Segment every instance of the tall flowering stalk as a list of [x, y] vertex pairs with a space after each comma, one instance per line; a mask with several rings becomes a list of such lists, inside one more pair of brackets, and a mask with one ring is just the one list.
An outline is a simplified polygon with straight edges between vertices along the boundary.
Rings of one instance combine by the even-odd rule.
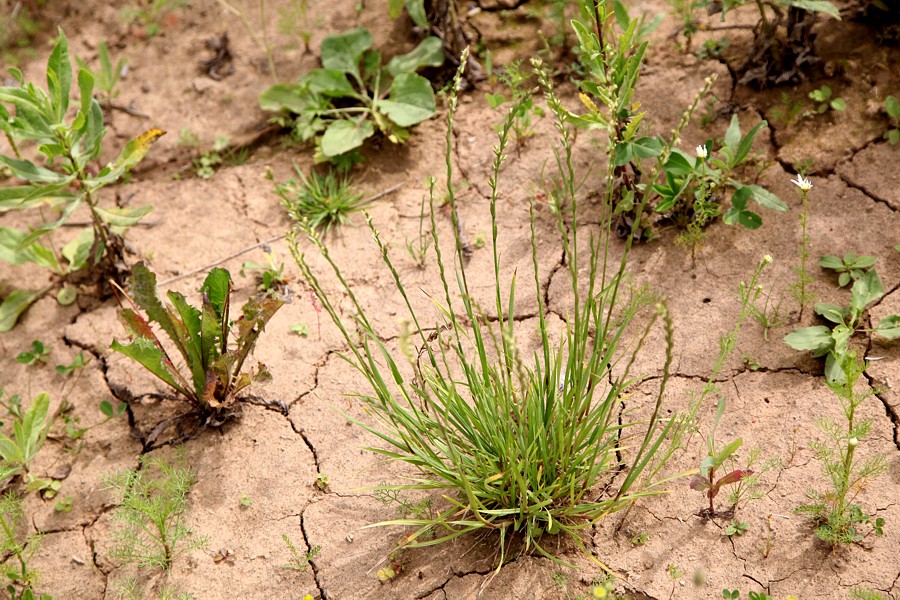
[[813, 299], [813, 295], [807, 286], [813, 281], [807, 270], [807, 265], [809, 253], [809, 245], [810, 239], [807, 228], [808, 222], [808, 193], [813, 187], [812, 183], [802, 175], [798, 175], [796, 180], [790, 180], [800, 188], [802, 200], [802, 210], [800, 216], [801, 234], [800, 257], [800, 263], [797, 269], [797, 279], [792, 288], [792, 293], [800, 306], [799, 318], [802, 320], [804, 309]]

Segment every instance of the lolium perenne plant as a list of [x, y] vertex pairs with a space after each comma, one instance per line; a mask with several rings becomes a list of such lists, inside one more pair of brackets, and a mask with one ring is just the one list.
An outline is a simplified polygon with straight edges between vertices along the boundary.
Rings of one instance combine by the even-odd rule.
[[[169, 303], [164, 304], [157, 295], [155, 275], [141, 262], [134, 265], [128, 300], [133, 307], [119, 309], [118, 318], [134, 341], [126, 345], [114, 340], [110, 347], [139, 363], [188, 401], [195, 415], [200, 417], [200, 427], [207, 425], [216, 426], [239, 413], [238, 396], [253, 383], [265, 381], [271, 377], [264, 364], [258, 362], [257, 369], [244, 372], [244, 365], [268, 321], [284, 303], [282, 299], [267, 295], [249, 298], [243, 306], [237, 319], [232, 320], [230, 305], [233, 288], [231, 276], [227, 270], [216, 267], [210, 271], [200, 289], [202, 304], [200, 309], [190, 306], [182, 294], [172, 291], [167, 292]], [[156, 323], [166, 333], [189, 372], [183, 375], [149, 324]], [[233, 333], [236, 344], [232, 348], [229, 338]], [[146, 319], [137, 311], [138, 307], [146, 313]]]
[[[0, 87], [0, 127], [12, 151], [12, 156], [0, 154], [0, 163], [25, 184], [0, 187], [0, 212], [32, 210], [43, 220], [48, 213], [52, 218], [31, 227], [29, 231], [0, 226], [0, 259], [16, 265], [31, 262], [46, 268], [59, 277], [82, 282], [85, 269], [95, 285], [103, 289], [108, 278], [121, 282], [126, 271], [122, 234], [151, 210], [150, 206], [131, 208], [101, 205], [99, 195], [100, 189], [118, 181], [145, 156], [151, 146], [164, 132], [158, 129], [151, 129], [127, 143], [115, 161], [103, 167], [91, 165], [99, 156], [106, 131], [100, 106], [93, 96], [95, 78], [85, 67], [79, 69], [76, 80], [80, 100], [73, 119], [68, 118], [73, 75], [66, 35], [61, 29], [46, 66], [47, 90], [25, 81], [22, 72], [14, 68], [9, 71], [17, 85]], [[39, 294], [18, 290], [0, 308], [3, 318], [0, 330], [6, 329]], [[90, 224], [61, 248], [57, 248], [52, 237], [81, 208], [87, 209]]]
[[[681, 418], [661, 419], [662, 400], [672, 355], [673, 326], [663, 303], [644, 288], [629, 289], [624, 276], [633, 235], [628, 238], [622, 259], [611, 258], [613, 182], [607, 179], [606, 218], [599, 237], [591, 237], [589, 257], [580, 256], [570, 113], [563, 108], [539, 62], [533, 62], [559, 130], [568, 222], [560, 210], [554, 217], [563, 246], [574, 303], [560, 342], [551, 342], [537, 259], [536, 216], [531, 210], [533, 283], [536, 287], [541, 348], [530, 358], [521, 354], [516, 344], [515, 280], [504, 282], [500, 275], [497, 210], [500, 168], [518, 107], [512, 105], [499, 132], [490, 182], [491, 237], [494, 277], [492, 305], [498, 320], [488, 319], [471, 294], [452, 184], [446, 187], [454, 237], [453, 257], [446, 257], [438, 239], [433, 192], [430, 201], [431, 230], [442, 287], [439, 324], [428, 322], [416, 312], [387, 247], [370, 219], [374, 239], [408, 309], [419, 353], [392, 353], [378, 337], [365, 311], [320, 238], [310, 230], [310, 240], [333, 270], [353, 306], [354, 320], [344, 319], [304, 257], [296, 234], [290, 237], [292, 251], [302, 273], [350, 347], [344, 358], [368, 380], [373, 393], [357, 395], [374, 421], [357, 423], [389, 446], [371, 449], [392, 460], [408, 463], [418, 472], [411, 483], [378, 486], [390, 490], [443, 490], [441, 507], [420, 515], [382, 523], [415, 527], [400, 546], [417, 547], [442, 543], [472, 531], [499, 533], [502, 565], [511, 536], [523, 538], [525, 547], [561, 562], [540, 537], [545, 534], [562, 534], [587, 553], [581, 534], [598, 521], [648, 495], [662, 493], [666, 479], [660, 474], [667, 455], [660, 451], [681, 428]], [[630, 372], [636, 356], [657, 320], [663, 320], [667, 350], [665, 364], [644, 418], [621, 424], [618, 419], [621, 397], [641, 380]], [[468, 56], [465, 52], [449, 98], [446, 145], [447, 182], [452, 182], [452, 132], [459, 82]], [[640, 325], [635, 318], [644, 311], [651, 313]], [[414, 375], [404, 376], [403, 362]]]
[[394, 57], [382, 68], [380, 52], [372, 49], [373, 39], [363, 26], [346, 32], [325, 37], [321, 47], [322, 68], [313, 70], [293, 84], [277, 84], [262, 92], [259, 99], [262, 109], [292, 115], [284, 121], [290, 125], [296, 138], [302, 141], [316, 140], [316, 161], [344, 164], [358, 160], [356, 153], [366, 139], [381, 131], [392, 143], [403, 143], [409, 136], [409, 128], [435, 115], [435, 98], [430, 82], [415, 72], [426, 66], [440, 66], [444, 61], [443, 46], [438, 38], [428, 37], [409, 53]]

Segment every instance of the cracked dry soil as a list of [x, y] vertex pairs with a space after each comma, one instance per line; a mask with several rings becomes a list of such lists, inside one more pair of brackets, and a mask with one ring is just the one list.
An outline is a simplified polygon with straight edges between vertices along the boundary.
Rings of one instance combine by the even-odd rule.
[[[717, 63], [676, 52], [669, 35], [676, 23], [669, 16], [654, 35], [638, 94], [654, 132], [669, 132], [708, 74], [718, 74], [707, 125], [697, 116], [685, 132], [685, 149], [723, 134], [729, 118], [715, 113], [736, 111], [745, 126], [766, 117], [771, 135], [758, 137], [754, 151], [772, 164], [761, 179], [793, 209], [787, 214], [763, 213], [764, 227], [751, 232], [715, 222], [696, 261], [673, 243], [676, 232], [663, 228], [659, 239], [633, 249], [630, 272], [665, 296], [676, 325], [675, 375], [666, 395], [669, 411], [682, 407], [707, 378], [722, 334], [736, 319], [738, 284], [766, 252], [776, 258], [765, 279], [766, 288], [784, 299], [786, 319], [765, 342], [761, 326], [746, 323], [735, 353], [718, 381], [729, 402], [720, 431], [785, 462], [764, 479], [769, 494], [739, 511], [750, 531], [731, 538], [722, 535], [723, 522], [698, 518], [705, 500], [682, 480], [671, 483], [671, 493], [642, 502], [625, 518], [615, 514], [592, 529], [590, 549], [619, 576], [620, 590], [631, 598], [718, 598], [725, 587], [807, 599], [846, 598], [854, 585], [900, 594], [900, 438], [900, 348], [860, 334], [853, 340], [874, 360], [865, 375], [880, 392], [861, 409], [875, 424], [860, 453], [885, 455], [890, 469], [860, 494], [859, 503], [886, 522], [884, 537], [834, 551], [817, 542], [807, 523], [791, 511], [805, 501], [805, 489], [826, 484], [808, 443], [821, 434], [812, 423], [821, 416], [840, 416], [838, 403], [823, 384], [821, 364], [780, 342], [800, 322], [788, 289], [798, 257], [798, 195], [789, 182], [795, 163], [812, 160], [811, 257], [852, 252], [874, 256], [887, 293], [870, 311], [872, 321], [900, 311], [900, 201], [897, 150], [880, 138], [885, 125], [870, 104], [899, 88], [900, 57], [895, 46], [878, 47], [865, 24], [822, 20], [816, 25], [818, 51], [837, 74], [804, 85], [757, 92], [735, 85], [732, 65], [750, 40], [747, 30], [729, 31], [730, 49]], [[270, 246], [286, 267], [294, 299], [270, 323], [255, 352], [275, 376], [237, 421], [186, 442], [186, 459], [198, 472], [187, 521], [210, 540], [209, 548], [178, 560], [170, 573], [140, 573], [108, 559], [112, 501], [99, 485], [102, 474], [136, 466], [141, 453], [172, 454], [171, 445], [150, 450], [147, 435], [156, 423], [179, 410], [153, 378], [107, 348], [120, 331], [113, 301], [62, 307], [48, 296], [31, 308], [12, 332], [0, 337], [3, 388], [29, 396], [47, 389], [56, 407], [65, 399], [83, 427], [100, 422], [99, 401], [128, 401], [128, 416], [90, 429], [75, 453], [60, 435], [49, 439], [33, 472], [62, 481], [59, 497], [72, 497], [72, 512], [54, 512], [54, 502], [27, 496], [28, 527], [45, 535], [34, 564], [42, 573], [40, 589], [59, 599], [115, 598], [113, 581], [138, 574], [151, 590], [169, 582], [199, 600], [231, 598], [426, 599], [568, 599], [587, 593], [601, 569], [569, 546], [558, 546], [561, 556], [581, 567], [571, 571], [534, 556], [516, 554], [497, 571], [498, 539], [488, 535], [403, 553], [401, 575], [384, 584], [375, 575], [405, 532], [397, 527], [365, 527], [394, 517], [396, 508], [379, 503], [365, 487], [410, 475], [404, 467], [380, 462], [364, 447], [378, 442], [345, 417], [367, 418], [350, 394], [366, 389], [358, 375], [337, 356], [344, 342], [311, 301], [282, 240]], [[104, 39], [131, 64], [118, 101], [150, 117], [115, 111], [110, 115], [107, 156], [149, 125], [168, 130], [129, 183], [109, 192], [106, 200], [154, 205], [149, 227], [134, 228], [126, 238], [135, 256], [148, 259], [162, 281], [180, 276], [286, 231], [290, 224], [262, 173], [269, 165], [279, 181], [290, 177], [293, 163], [309, 169], [313, 154], [269, 134], [254, 145], [245, 164], [222, 167], [209, 181], [191, 177], [190, 156], [176, 141], [183, 127], [197, 133], [207, 147], [219, 135], [251, 140], [267, 122], [255, 99], [271, 80], [260, 67], [264, 57], [235, 19], [212, 0], [197, 0], [168, 19], [162, 34], [145, 40], [122, 22], [116, 3], [62, 1], [46, 8], [35, 56], [22, 64], [28, 79], [39, 80], [56, 23], [67, 29], [73, 54], [95, 61], [97, 44]], [[417, 127], [403, 148], [376, 141], [367, 148], [365, 165], [354, 172], [357, 186], [369, 196], [399, 183], [403, 188], [371, 205], [372, 217], [396, 252], [397, 264], [409, 289], [436, 290], [437, 268], [416, 269], [402, 251], [405, 238], [415, 237], [426, 176], [443, 176], [444, 122], [438, 117]], [[503, 278], [531, 270], [528, 205], [540, 188], [540, 173], [552, 166], [553, 125], [543, 118], [534, 137], [512, 148], [501, 179], [500, 212]], [[498, 115], [481, 99], [490, 86], [483, 82], [463, 96], [454, 131], [455, 177], [466, 235], [472, 240], [489, 231], [487, 176]], [[360, 217], [328, 241], [332, 251], [388, 345], [394, 345], [405, 312]], [[310, 2], [308, 18], [314, 50], [325, 35], [363, 24], [387, 52], [405, 52], [416, 44], [409, 21], [388, 19], [384, 2]], [[537, 52], [537, 23], [523, 6], [511, 11], [485, 10], [471, 17], [498, 63]], [[559, 335], [571, 300], [559, 242], [548, 212], [538, 210], [538, 253], [549, 326]], [[597, 223], [604, 158], [585, 134], [577, 143], [576, 164], [587, 177], [580, 193], [582, 224]], [[784, 122], [784, 107], [826, 81], [848, 102], [845, 114]], [[49, 368], [24, 367], [13, 360], [35, 338], [52, 348], [51, 363], [66, 363], [80, 350], [93, 359], [80, 378], [69, 382]], [[206, 39], [229, 31], [235, 72], [218, 81], [197, 74]], [[280, 31], [273, 34], [279, 76], [288, 81], [317, 65], [317, 58]], [[520, 285], [516, 303], [525, 344], [537, 343], [537, 297], [529, 285]], [[479, 249], [468, 266], [476, 297], [490, 297], [490, 252]], [[653, 333], [634, 371], [656, 377], [662, 364], [662, 332]], [[252, 278], [236, 276], [243, 260], [263, 262], [260, 248], [224, 263], [236, 277], [239, 301], [254, 292]], [[816, 268], [815, 292], [821, 301], [843, 301], [847, 293]], [[321, 547], [303, 572], [283, 568], [290, 558], [282, 533], [302, 552]], [[3, 264], [2, 280], [42, 282], [46, 273]], [[672, 464], [673, 473], [696, 465], [703, 449], [698, 437]], [[166, 285], [193, 298], [204, 274], [192, 274]], [[623, 400], [623, 410], [642, 409], [642, 388]], [[656, 0], [633, 4], [632, 11], [663, 12]], [[306, 338], [289, 333], [294, 322], [310, 326]], [[671, 563], [687, 574], [674, 583], [666, 572]], [[430, 308], [425, 293], [412, 297], [417, 308]], [[327, 490], [314, 487], [317, 473], [328, 475]], [[438, 224], [446, 242], [451, 231], [445, 215]], [[736, 22], [752, 22], [752, 14], [736, 12]], [[7, 212], [3, 222], [27, 224]]]

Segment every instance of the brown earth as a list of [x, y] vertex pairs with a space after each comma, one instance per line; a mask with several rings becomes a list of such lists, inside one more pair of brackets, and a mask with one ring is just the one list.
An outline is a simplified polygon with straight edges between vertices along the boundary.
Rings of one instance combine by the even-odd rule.
[[[834, 550], [817, 541], [805, 519], [793, 513], [810, 487], [823, 488], [826, 482], [808, 442], [823, 435], [813, 422], [821, 416], [841, 416], [837, 401], [824, 385], [821, 363], [779, 341], [798, 324], [796, 305], [787, 291], [799, 256], [798, 192], [790, 183], [794, 165], [808, 159], [812, 167], [811, 257], [852, 252], [874, 256], [887, 294], [871, 309], [871, 321], [900, 312], [900, 174], [897, 149], [881, 139], [887, 121], [872, 107], [889, 93], [900, 95], [900, 54], [894, 46], [878, 46], [870, 28], [857, 23], [819, 22], [817, 47], [832, 75], [792, 88], [757, 91], [735, 86], [731, 69], [750, 40], [748, 31], [704, 32], [693, 42], [724, 35], [732, 42], [721, 62], [702, 61], [673, 49], [674, 18], [668, 17], [654, 35], [638, 95], [656, 133], [672, 129], [708, 74], [717, 73], [716, 104], [700, 111], [683, 136], [685, 149], [724, 133], [728, 120], [715, 111], [737, 109], [745, 126], [761, 116], [771, 124], [754, 149], [771, 164], [762, 181], [792, 207], [787, 214], [763, 212], [764, 226], [753, 232], [716, 222], [696, 259], [672, 243], [677, 232], [663, 228], [660, 238], [632, 250], [633, 276], [665, 296], [676, 326], [675, 374], [666, 398], [674, 411], [703, 386], [718, 348], [718, 335], [732, 327], [737, 314], [736, 290], [765, 253], [775, 257], [763, 283], [783, 304], [786, 320], [764, 339], [762, 328], [750, 320], [718, 382], [729, 403], [719, 431], [784, 462], [765, 477], [768, 495], [741, 508], [739, 518], [751, 527], [742, 537], [722, 535], [725, 520], [698, 517], [706, 500], [678, 479], [667, 494], [641, 503], [624, 519], [614, 516], [596, 526], [589, 536], [592, 553], [618, 575], [619, 590], [630, 598], [718, 598], [725, 587], [814, 600], [846, 598], [854, 585], [900, 594], [900, 437], [900, 347], [860, 334], [855, 340], [874, 360], [865, 375], [881, 391], [861, 409], [875, 423], [861, 453], [885, 455], [889, 469], [857, 498], [869, 512], [886, 520], [885, 536]], [[376, 576], [405, 532], [397, 527], [366, 527], [396, 516], [396, 507], [382, 505], [366, 488], [410, 473], [361, 448], [377, 441], [346, 417], [367, 418], [351, 394], [365, 390], [365, 382], [338, 355], [344, 343], [325, 315], [317, 312], [282, 240], [269, 243], [290, 276], [294, 299], [272, 319], [254, 354], [268, 365], [276, 379], [254, 391], [269, 406], [247, 405], [240, 421], [205, 431], [185, 444], [186, 459], [198, 473], [187, 521], [211, 543], [177, 562], [170, 573], [137, 572], [108, 558], [113, 502], [99, 480], [110, 471], [136, 467], [154, 424], [177, 409], [153, 378], [107, 347], [121, 333], [113, 301], [61, 308], [50, 295], [31, 307], [14, 330], [0, 337], [1, 387], [28, 397], [48, 389], [55, 408], [65, 398], [83, 427], [101, 422], [98, 402], [128, 400], [130, 415], [90, 429], [76, 452], [69, 452], [62, 436], [47, 441], [33, 472], [63, 481], [59, 496], [72, 498], [72, 512], [54, 512], [54, 500], [27, 497], [28, 527], [45, 535], [34, 565], [42, 572], [40, 589], [59, 599], [115, 598], [113, 581], [136, 574], [152, 590], [171, 583], [199, 600], [245, 598], [551, 599], [585, 596], [602, 570], [572, 547], [559, 546], [561, 557], [582, 567], [575, 571], [535, 556], [515, 555], [498, 570], [498, 538], [484, 536], [402, 553], [400, 576], [384, 584]], [[33, 56], [22, 63], [27, 78], [40, 81], [56, 24], [68, 31], [72, 53], [94, 62], [100, 39], [130, 61], [117, 103], [145, 115], [111, 112], [108, 156], [150, 125], [168, 131], [129, 183], [107, 193], [136, 205], [153, 204], [152, 227], [135, 227], [126, 238], [136, 257], [147, 259], [162, 281], [193, 299], [204, 275], [195, 270], [285, 232], [291, 224], [262, 174], [270, 166], [279, 181], [312, 164], [312, 152], [269, 134], [253, 145], [246, 164], [223, 166], [208, 180], [192, 177], [191, 152], [177, 142], [183, 127], [197, 134], [206, 149], [222, 134], [237, 141], [254, 139], [267, 122], [256, 97], [271, 82], [262, 53], [237, 20], [212, 0], [196, 0], [167, 19], [160, 35], [147, 38], [123, 23], [119, 7], [102, 2], [60, 2], [45, 9]], [[369, 212], [396, 254], [401, 276], [410, 289], [434, 290], [438, 282], [435, 264], [419, 271], [403, 253], [404, 239], [417, 236], [420, 203], [428, 176], [443, 177], [444, 121], [436, 118], [417, 127], [403, 148], [377, 141], [367, 147], [365, 164], [355, 170], [355, 184], [369, 196], [401, 183], [400, 190], [374, 203]], [[537, 135], [513, 149], [503, 171], [499, 209], [504, 278], [531, 271], [528, 205], [541, 190], [540, 172], [552, 173], [553, 125], [547, 117], [536, 123]], [[486, 81], [463, 96], [453, 135], [464, 230], [471, 241], [490, 232], [487, 178], [498, 115], [483, 102]], [[328, 243], [383, 338], [395, 344], [404, 309], [360, 216]], [[378, 47], [402, 53], [417, 43], [408, 20], [390, 21], [383, 2], [311, 2], [306, 24], [315, 50], [325, 35], [363, 24], [372, 31]], [[535, 21], [525, 9], [499, 13], [488, 5], [472, 18], [498, 63], [539, 50]], [[552, 220], [538, 214], [538, 254], [554, 336], [561, 332], [571, 294]], [[576, 161], [591, 173], [581, 191], [584, 222], [597, 222], [604, 159], [586, 135], [577, 146]], [[67, 380], [47, 367], [24, 367], [13, 359], [36, 338], [52, 349], [51, 364], [66, 363], [80, 350], [93, 359], [77, 382]], [[279, 78], [286, 81], [317, 66], [317, 55], [305, 52], [297, 37], [273, 29]], [[825, 82], [847, 101], [846, 113], [791, 119], [789, 108]], [[226, 30], [230, 36], [235, 72], [218, 82], [198, 73], [196, 64], [211, 55], [203, 43]], [[476, 298], [491, 298], [491, 252], [478, 249], [468, 267]], [[536, 329], [537, 295], [521, 284], [516, 302], [523, 332]], [[662, 362], [662, 333], [653, 333], [636, 371], [657, 376]], [[844, 302], [848, 294], [815, 265], [814, 290], [820, 300]], [[38, 270], [1, 265], [0, 280], [37, 285], [48, 277]], [[301, 553], [320, 546], [305, 572], [285, 568], [291, 557], [280, 536], [286, 533]], [[673, 464], [673, 473], [696, 466], [704, 450], [700, 437]], [[261, 248], [221, 263], [236, 275], [243, 260], [264, 261]], [[236, 277], [240, 301], [255, 291], [252, 277]], [[660, 12], [661, 2], [642, 2], [631, 11]], [[308, 337], [290, 333], [295, 322], [309, 325]], [[329, 477], [326, 491], [314, 487], [317, 472]], [[413, 304], [427, 310], [431, 301], [418, 293]], [[324, 262], [309, 251], [313, 268], [323, 273]], [[685, 575], [673, 580], [666, 569], [672, 563]], [[728, 18], [750, 24], [752, 12]], [[3, 221], [21, 225], [22, 217], [6, 214]], [[440, 232], [449, 240], [449, 224], [444, 216]], [[172, 447], [149, 451], [169, 457]], [[641, 390], [628, 400], [640, 407]], [[275, 0], [272, 13], [289, 3]], [[700, 416], [709, 423], [713, 406]]]

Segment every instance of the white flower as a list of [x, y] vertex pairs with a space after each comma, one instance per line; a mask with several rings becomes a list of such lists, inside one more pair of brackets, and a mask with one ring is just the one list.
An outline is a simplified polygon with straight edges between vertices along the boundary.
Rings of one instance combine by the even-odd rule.
[[848, 441], [848, 446], [852, 448], [858, 445], [858, 439], [855, 437], [851, 437]]
[[791, 182], [798, 186], [802, 191], [809, 191], [814, 185], [807, 179], [800, 175], [798, 175], [796, 180], [791, 180]]
[[705, 146], [703, 145], [698, 145], [696, 148], [696, 154], [698, 158], [702, 159], [706, 159], [708, 156], [708, 152]]
[[763, 258], [763, 262], [766, 264], [769, 264], [773, 262], [773, 259], [771, 255], [766, 254]]

